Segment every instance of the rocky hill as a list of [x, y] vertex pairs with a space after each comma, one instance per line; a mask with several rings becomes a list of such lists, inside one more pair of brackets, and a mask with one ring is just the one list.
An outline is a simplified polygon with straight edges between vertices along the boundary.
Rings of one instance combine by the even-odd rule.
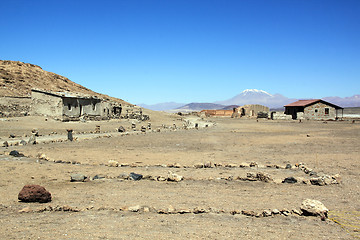
[[87, 95], [97, 96], [101, 98], [109, 99], [126, 104], [125, 101], [105, 95], [97, 93], [72, 81], [67, 78], [57, 74], [43, 70], [41, 67], [36, 65], [17, 61], [0, 60], [0, 97], [23, 97], [30, 96], [32, 88], [36, 88], [56, 92], [66, 92], [79, 93]]

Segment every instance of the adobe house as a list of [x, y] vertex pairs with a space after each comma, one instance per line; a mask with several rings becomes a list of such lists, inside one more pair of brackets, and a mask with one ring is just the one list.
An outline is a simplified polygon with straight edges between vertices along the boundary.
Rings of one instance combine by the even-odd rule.
[[109, 118], [120, 117], [121, 111], [121, 104], [111, 102], [92, 96], [84, 96], [58, 92], [56, 93], [32, 88], [31, 93], [32, 104], [31, 102], [31, 115], [43, 115], [55, 118], [63, 121], [76, 120], [83, 118], [95, 120], [107, 119]]
[[292, 119], [296, 119], [319, 120], [337, 120], [340, 116], [340, 109], [341, 111], [341, 117], [343, 117], [343, 108], [334, 104], [325, 101], [320, 99], [313, 99], [309, 100], [299, 100], [284, 106], [286, 115], [291, 115]]
[[257, 104], [249, 104], [247, 105], [241, 106], [237, 108], [234, 109], [234, 115], [233, 113], [232, 117], [257, 117], [259, 112], [264, 112], [268, 113], [269, 112], [269, 108], [265, 106]]

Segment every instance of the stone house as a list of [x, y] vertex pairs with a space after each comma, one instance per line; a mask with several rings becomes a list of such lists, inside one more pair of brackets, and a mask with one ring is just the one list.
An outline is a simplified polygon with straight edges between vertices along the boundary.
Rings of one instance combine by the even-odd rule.
[[232, 117], [257, 117], [259, 112], [264, 112], [268, 113], [269, 111], [269, 107], [257, 104], [247, 104], [249, 105], [244, 105], [234, 109], [234, 113], [233, 113]]
[[56, 119], [64, 121], [75, 120], [79, 120], [80, 118], [96, 120], [115, 118], [120, 117], [122, 109], [121, 104], [104, 100], [93, 96], [88, 96], [76, 94], [43, 91], [38, 89], [32, 89], [31, 94], [31, 115], [40, 115], [52, 117]]
[[[325, 101], [320, 99], [312, 99], [310, 100], [299, 100], [284, 106], [286, 115], [291, 115], [293, 120], [294, 119], [320, 120], [336, 120], [343, 117], [343, 108], [334, 104]], [[341, 110], [341, 115], [340, 113]]]

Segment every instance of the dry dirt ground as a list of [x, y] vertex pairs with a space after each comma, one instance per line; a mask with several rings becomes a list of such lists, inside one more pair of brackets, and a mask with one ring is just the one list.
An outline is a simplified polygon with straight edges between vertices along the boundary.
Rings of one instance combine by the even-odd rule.
[[[173, 131], [162, 128], [160, 132], [152, 132], [96, 138], [69, 142], [42, 143], [34, 145], [2, 147], [0, 158], [0, 235], [2, 239], [181, 239], [261, 239], [352, 239], [360, 237], [360, 123], [347, 121], [326, 123], [307, 121], [300, 123], [293, 121], [251, 120], [244, 119], [210, 118], [217, 125], [205, 128]], [[0, 141], [9, 140], [9, 134], [23, 137], [36, 127], [43, 136], [54, 131], [64, 134], [66, 129], [71, 127], [75, 132], [91, 132], [97, 124], [101, 126], [101, 130], [111, 132], [120, 125], [130, 128], [130, 123], [123, 120], [100, 122], [76, 123], [63, 123], [32, 117], [22, 117], [0, 122]], [[307, 198], [319, 200], [330, 210], [328, 219], [324, 221], [317, 217], [308, 217], [292, 214], [285, 216], [281, 214], [268, 217], [254, 217], [241, 214], [242, 210], [261, 212], [267, 209], [299, 209], [302, 201]], [[306, 181], [311, 177], [296, 168], [284, 169], [285, 164], [294, 165], [301, 162], [316, 172], [332, 175], [341, 174], [341, 184], [321, 186], [300, 183], [290, 184], [280, 183], [283, 178], [292, 176]], [[19, 192], [25, 184], [40, 184], [52, 193], [52, 203], [20, 203], [17, 198]], [[181, 182], [157, 181], [146, 179], [135, 181], [120, 179], [119, 175], [133, 172], [148, 176], [167, 176], [169, 170], [185, 177]], [[248, 172], [265, 172], [273, 178], [275, 182], [241, 181], [236, 177], [246, 177]], [[70, 174], [81, 173], [91, 178], [99, 174], [106, 178], [85, 182], [70, 182]], [[176, 209], [191, 210], [204, 209], [205, 213], [159, 214], [159, 210], [168, 211]], [[160, 127], [163, 120], [165, 125], [181, 124], [177, 115], [172, 118], [153, 121], [154, 128]], [[209, 162], [221, 165], [215, 168], [193, 168], [194, 164]], [[7, 154], [12, 150], [17, 150], [28, 157], [12, 157]], [[241, 163], [257, 162], [257, 167], [238, 167]], [[111, 159], [124, 165], [116, 167], [106, 166]], [[128, 207], [141, 206], [139, 212], [131, 212]], [[19, 213], [28, 206], [33, 212]], [[48, 160], [36, 158], [40, 154], [45, 154]], [[80, 211], [64, 211], [64, 206]], [[175, 163], [179, 164], [179, 168], [170, 167]], [[237, 167], [225, 167], [228, 163]], [[78, 164], [63, 163], [73, 162]]]

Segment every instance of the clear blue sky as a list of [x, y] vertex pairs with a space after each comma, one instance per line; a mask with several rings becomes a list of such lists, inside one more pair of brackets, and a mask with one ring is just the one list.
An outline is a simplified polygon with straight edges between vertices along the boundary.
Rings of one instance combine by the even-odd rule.
[[143, 0], [94, 1], [88, 0], [17, 0], [15, 1], [1, 1], [0, 59], [21, 61], [36, 64], [47, 70], [64, 76], [95, 91], [121, 98], [135, 104], [142, 103], [151, 104], [172, 101], [187, 103], [192, 102], [211, 102], [225, 100], [249, 88], [261, 89], [273, 94], [279, 93], [291, 98], [319, 98], [327, 96], [338, 96], [342, 97], [360, 94], [360, 0], [222, 0], [165, 0], [161, 1]]

